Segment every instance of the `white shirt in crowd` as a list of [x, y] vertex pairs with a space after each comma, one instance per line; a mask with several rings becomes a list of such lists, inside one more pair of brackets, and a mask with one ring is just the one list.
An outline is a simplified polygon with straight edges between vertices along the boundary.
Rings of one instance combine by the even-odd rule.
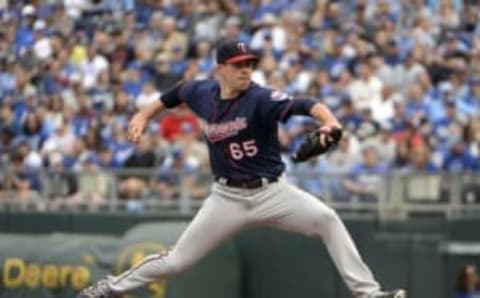
[[268, 27], [263, 27], [256, 31], [253, 36], [249, 46], [253, 49], [263, 49], [265, 41], [267, 37], [271, 39], [272, 46], [274, 50], [279, 51], [283, 51], [286, 46], [287, 35], [285, 29], [277, 25], [276, 26], [277, 19], [275, 15], [267, 13], [263, 18], [262, 23]]
[[64, 0], [64, 6], [69, 16], [74, 19], [78, 19], [81, 15], [83, 11], [88, 9], [90, 6], [90, 1], [88, 0]]
[[35, 56], [39, 59], [42, 60], [48, 59], [51, 57], [52, 53], [52, 49], [50, 39], [46, 37], [42, 37], [41, 39], [37, 40], [34, 44], [33, 48]]
[[74, 143], [76, 139], [75, 135], [69, 126], [65, 126], [60, 128], [57, 132], [50, 136], [44, 143], [41, 149], [42, 154], [46, 154], [50, 152], [57, 151], [63, 154], [72, 154], [73, 150]]
[[403, 103], [404, 99], [402, 95], [398, 92], [394, 92], [386, 98], [382, 98], [382, 100], [378, 103], [372, 111], [373, 115], [373, 118], [380, 123], [385, 123], [392, 119], [394, 115], [394, 107], [395, 103]]
[[348, 87], [349, 92], [356, 109], [358, 110], [369, 109], [373, 110], [381, 103], [382, 99], [381, 90], [382, 92], [383, 85], [382, 81], [378, 77], [371, 75], [367, 80], [361, 79], [357, 79], [352, 82]]
[[84, 88], [89, 89], [95, 86], [95, 84], [100, 73], [104, 71], [107, 71], [109, 67], [109, 63], [106, 58], [101, 55], [97, 55], [91, 60], [86, 60], [80, 64], [79, 68], [82, 74], [83, 79], [82, 83]]
[[415, 63], [410, 66], [405, 65], [401, 64], [397, 65], [394, 69], [394, 76], [396, 79], [396, 85], [398, 89], [405, 94], [407, 93], [411, 85], [416, 81], [420, 74], [426, 71], [424, 67], [421, 64]]

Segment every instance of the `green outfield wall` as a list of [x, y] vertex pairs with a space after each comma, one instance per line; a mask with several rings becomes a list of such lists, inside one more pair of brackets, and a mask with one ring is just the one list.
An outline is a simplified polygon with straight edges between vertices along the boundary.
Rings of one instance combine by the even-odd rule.
[[[172, 245], [186, 226], [187, 218], [160, 218], [151, 216], [9, 213], [0, 219], [0, 297], [8, 298], [23, 297], [27, 298], [74, 297], [77, 291], [93, 281], [111, 272], [118, 273], [128, 268], [150, 253], [160, 251]], [[299, 235], [268, 229], [256, 229], [243, 232], [221, 246], [188, 272], [170, 280], [160, 281], [124, 297], [191, 298], [288, 298], [351, 297], [335, 270], [323, 245], [320, 241]], [[467, 262], [479, 263], [479, 256], [474, 252], [450, 254], [441, 249], [447, 244], [456, 241], [473, 245], [480, 240], [480, 218], [450, 219], [425, 217], [413, 218], [403, 222], [382, 222], [371, 216], [343, 217], [365, 259], [381, 283], [388, 287], [406, 287], [413, 298], [450, 298], [459, 266]]]

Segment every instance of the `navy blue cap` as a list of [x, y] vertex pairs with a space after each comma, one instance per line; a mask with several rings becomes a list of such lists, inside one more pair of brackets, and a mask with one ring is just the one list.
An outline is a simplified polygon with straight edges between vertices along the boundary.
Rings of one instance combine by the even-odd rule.
[[244, 61], [253, 60], [257, 61], [259, 58], [253, 50], [249, 48], [247, 44], [241, 42], [235, 41], [227, 41], [217, 46], [216, 53], [216, 59], [218, 64], [232, 64]]

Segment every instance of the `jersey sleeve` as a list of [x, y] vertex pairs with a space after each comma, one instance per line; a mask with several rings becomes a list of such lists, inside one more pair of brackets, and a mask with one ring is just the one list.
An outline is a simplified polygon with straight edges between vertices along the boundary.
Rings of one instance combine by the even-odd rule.
[[310, 116], [310, 111], [315, 102], [309, 99], [297, 99], [283, 92], [265, 89], [263, 89], [260, 98], [260, 104], [259, 108], [261, 116], [261, 118], [267, 121], [279, 121], [283, 122], [287, 121], [290, 116], [295, 115], [303, 115]]
[[161, 95], [160, 100], [162, 101], [166, 108], [173, 108], [177, 106], [186, 101], [187, 98], [191, 97], [194, 91], [195, 87], [195, 82], [191, 81], [182, 82], [171, 88], [167, 90]]

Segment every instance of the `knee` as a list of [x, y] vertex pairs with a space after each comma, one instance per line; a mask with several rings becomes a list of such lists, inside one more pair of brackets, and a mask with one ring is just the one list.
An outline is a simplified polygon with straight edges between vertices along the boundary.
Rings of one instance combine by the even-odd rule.
[[177, 275], [182, 272], [182, 270], [181, 263], [177, 260], [171, 258], [167, 258], [166, 263], [166, 271], [168, 272], [168, 276], [173, 276]]
[[324, 213], [325, 214], [321, 217], [323, 218], [324, 225], [327, 225], [334, 224], [340, 221], [340, 219], [336, 211], [333, 209], [329, 207], [328, 207]]
[[336, 211], [331, 208], [327, 208], [322, 210], [322, 212], [317, 214], [312, 220], [311, 224], [312, 224], [311, 236], [317, 236], [324, 237], [332, 226], [334, 226], [340, 222], [340, 219]]
[[166, 262], [167, 272], [168, 270], [170, 276], [178, 275], [179, 274], [183, 272], [191, 266], [193, 262], [191, 262], [189, 256], [181, 256], [177, 254], [173, 253], [168, 256], [167, 255], [165, 262]]

